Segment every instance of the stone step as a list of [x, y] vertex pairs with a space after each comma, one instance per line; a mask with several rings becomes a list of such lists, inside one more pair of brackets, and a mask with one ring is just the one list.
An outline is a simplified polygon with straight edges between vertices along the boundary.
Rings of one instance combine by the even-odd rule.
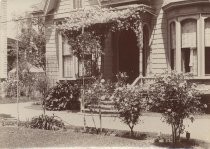
[[[118, 113], [117, 110], [114, 109], [110, 110], [112, 109], [107, 110], [103, 109], [101, 111], [102, 114], [117, 114]], [[99, 113], [99, 109], [92, 111], [89, 109], [84, 109], [84, 112], [87, 113], [91, 113], [98, 114]]]

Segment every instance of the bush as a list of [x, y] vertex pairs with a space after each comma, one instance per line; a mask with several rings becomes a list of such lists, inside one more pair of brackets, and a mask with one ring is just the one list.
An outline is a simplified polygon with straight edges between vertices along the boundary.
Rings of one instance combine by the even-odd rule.
[[59, 130], [65, 128], [64, 123], [63, 124], [62, 120], [55, 116], [54, 116], [41, 115], [37, 117], [33, 117], [31, 121], [29, 123], [29, 127], [34, 129], [38, 129], [53, 130]]
[[[8, 97], [16, 97], [17, 95], [17, 81], [13, 80], [8, 79], [10, 80], [5, 81], [4, 86], [4, 90], [7, 98]], [[20, 81], [19, 83], [19, 94], [22, 96], [26, 95], [25, 94], [25, 90], [24, 86]]]
[[186, 74], [174, 72], [168, 73], [167, 72], [157, 77], [156, 76], [155, 83], [150, 86], [150, 91], [151, 91], [149, 95], [150, 99], [150, 104], [156, 106], [162, 114], [164, 121], [172, 126], [172, 131], [173, 143], [175, 143], [180, 140], [180, 136], [184, 131], [185, 127], [183, 123], [184, 118], [189, 118], [192, 122], [194, 121], [194, 117], [193, 116], [197, 113], [202, 113], [206, 106], [206, 105], [201, 103], [200, 100], [200, 92], [196, 89], [197, 85], [186, 80], [188, 80], [191, 76]]
[[119, 117], [125, 124], [129, 126], [130, 130], [130, 135], [133, 136], [134, 134], [133, 127], [139, 122], [139, 118], [142, 114], [143, 111], [146, 110], [147, 105], [146, 104], [146, 99], [143, 95], [145, 91], [144, 91], [142, 87], [138, 86], [134, 86], [134, 87], [127, 85], [123, 85], [122, 87], [118, 87], [116, 88], [113, 96], [112, 97], [114, 101], [115, 107], [118, 111], [119, 113]]
[[56, 86], [52, 87], [49, 91], [45, 101], [46, 109], [49, 110], [59, 111], [62, 110], [79, 110], [80, 108], [79, 95], [80, 97], [80, 86], [78, 83], [74, 82], [64, 81], [59, 81]]

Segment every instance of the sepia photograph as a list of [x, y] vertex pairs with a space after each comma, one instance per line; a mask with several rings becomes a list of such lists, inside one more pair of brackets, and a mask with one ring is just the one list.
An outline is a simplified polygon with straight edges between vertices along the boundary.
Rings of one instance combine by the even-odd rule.
[[0, 0], [0, 148], [93, 148], [158, 149], [167, 148], [210, 149], [210, 0]]

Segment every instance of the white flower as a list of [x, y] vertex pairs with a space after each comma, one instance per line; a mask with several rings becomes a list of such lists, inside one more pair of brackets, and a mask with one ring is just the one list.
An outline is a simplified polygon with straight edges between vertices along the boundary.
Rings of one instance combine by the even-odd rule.
[[101, 100], [105, 100], [106, 98], [106, 96], [101, 96]]
[[88, 90], [88, 93], [91, 94], [91, 90]]
[[121, 87], [119, 87], [118, 90], [121, 91], [124, 89]]
[[171, 112], [171, 109], [166, 110], [169, 112]]
[[208, 107], [205, 103], [204, 106], [204, 108], [207, 108]]
[[104, 83], [106, 81], [103, 79], [101, 79], [101, 83]]

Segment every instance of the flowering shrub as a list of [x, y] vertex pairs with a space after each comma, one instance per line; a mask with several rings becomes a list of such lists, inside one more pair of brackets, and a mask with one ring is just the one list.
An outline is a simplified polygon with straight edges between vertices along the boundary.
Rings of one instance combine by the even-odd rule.
[[52, 130], [56, 130], [63, 129], [65, 126], [61, 119], [53, 115], [54, 116], [41, 115], [37, 117], [33, 117], [31, 121], [29, 122], [29, 126], [30, 128], [39, 129]]
[[121, 88], [121, 86], [116, 88], [112, 97], [113, 101], [114, 99], [115, 107], [119, 113], [119, 117], [123, 122], [129, 126], [131, 132], [131, 136], [133, 136], [134, 132], [133, 131], [134, 126], [139, 122], [139, 118], [144, 110], [146, 109], [146, 98], [142, 95], [144, 94], [144, 90], [139, 86], [133, 86], [135, 87], [128, 85], [123, 85]]
[[[99, 109], [99, 113], [100, 127], [100, 132], [102, 132], [102, 124], [101, 107], [101, 101], [108, 100], [109, 100], [110, 95], [112, 94], [113, 90], [114, 87], [112, 83], [103, 79], [95, 79], [95, 81], [91, 84], [87, 85], [84, 92], [84, 97], [85, 107], [86, 105], [89, 109], [90, 107], [91, 112], [95, 110], [96, 108]], [[93, 120], [94, 122], [94, 118], [92, 116]], [[95, 122], [94, 123], [95, 125]]]
[[200, 99], [200, 94], [198, 90], [196, 90], [196, 84], [194, 84], [186, 80], [191, 76], [180, 73], [172, 72], [170, 74], [166, 72], [166, 73], [156, 77], [155, 82], [154, 84], [151, 84], [149, 98], [150, 96], [150, 104], [155, 106], [158, 107], [159, 112], [161, 112], [165, 122], [171, 125], [172, 127], [172, 131], [173, 143], [177, 143], [175, 142], [180, 139], [180, 134], [183, 133], [185, 128], [183, 124], [183, 119], [188, 118], [193, 122], [194, 118], [193, 117], [194, 114], [202, 112], [206, 105], [202, 104], [201, 103], [199, 99]]
[[114, 88], [113, 84], [111, 82], [107, 81], [106, 81], [103, 79], [95, 79], [95, 81], [91, 84], [86, 86], [85, 93], [85, 105], [89, 105], [89, 107], [90, 107], [100, 106], [100, 101], [104, 100], [109, 99], [110, 95], [111, 95]]
[[74, 83], [66, 81], [59, 81], [56, 86], [52, 87], [49, 91], [47, 96], [45, 100], [46, 109], [49, 110], [69, 110], [78, 110], [80, 107], [79, 97], [80, 95], [80, 86], [76, 83]]

